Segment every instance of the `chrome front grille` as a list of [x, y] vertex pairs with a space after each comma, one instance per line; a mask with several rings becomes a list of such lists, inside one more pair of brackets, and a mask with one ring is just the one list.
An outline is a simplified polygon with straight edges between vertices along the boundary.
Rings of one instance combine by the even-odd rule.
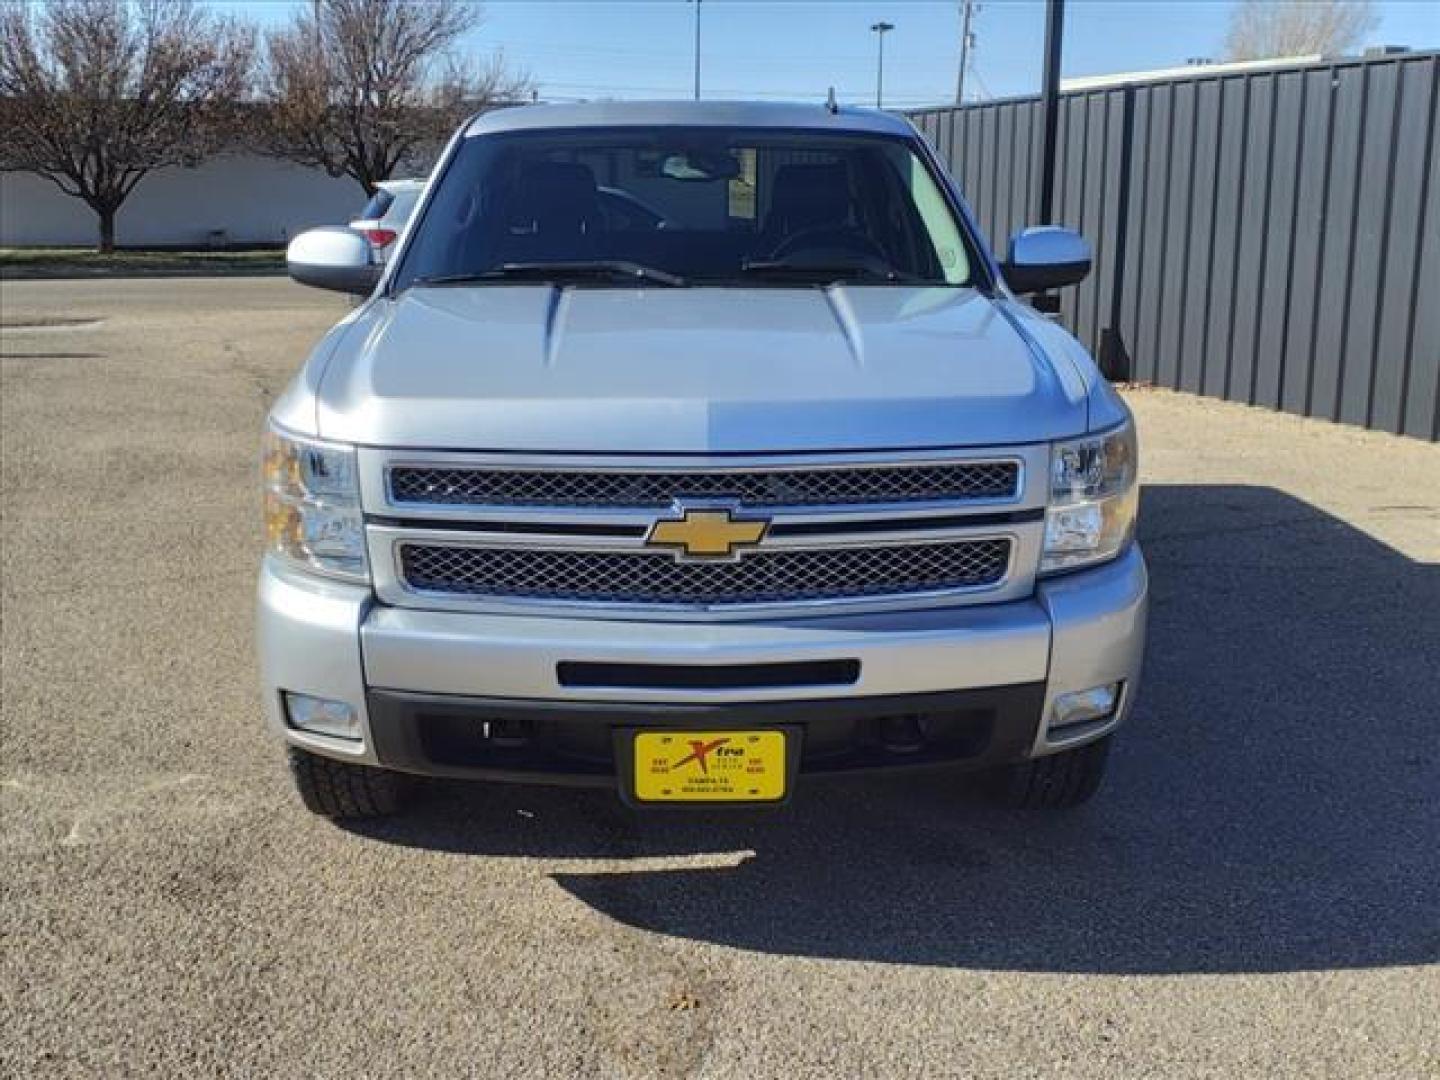
[[679, 471], [628, 471], [536, 470], [481, 467], [395, 464], [388, 471], [388, 499], [397, 506], [488, 506], [663, 509], [685, 499], [726, 499], [744, 507], [796, 507], [928, 502], [967, 502], [1014, 499], [1018, 494], [1020, 467], [1014, 459], [896, 466], [793, 469]]
[[1004, 579], [1010, 563], [1012, 541], [1007, 537], [988, 537], [948, 542], [755, 551], [734, 562], [679, 561], [665, 552], [594, 550], [553, 550], [523, 546], [507, 547], [403, 541], [399, 546], [399, 569], [407, 587], [418, 592], [472, 598], [519, 598], [536, 600], [657, 605], [720, 606], [914, 594], [990, 587]]
[[[847, 452], [828, 455], [597, 457], [361, 449], [359, 457], [376, 596], [393, 607], [522, 614], [557, 610], [574, 617], [720, 621], [784, 616], [789, 611], [855, 612], [1003, 602], [1027, 597], [1033, 590], [1044, 512], [1048, 446], [1029, 444], [948, 451]], [[746, 539], [728, 526], [767, 523], [757, 539]], [[714, 545], [729, 536], [735, 558], [719, 556]]]

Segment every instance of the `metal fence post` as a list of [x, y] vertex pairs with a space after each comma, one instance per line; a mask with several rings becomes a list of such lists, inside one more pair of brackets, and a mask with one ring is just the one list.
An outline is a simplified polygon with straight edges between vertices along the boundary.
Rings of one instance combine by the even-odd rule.
[[1111, 292], [1108, 325], [1101, 328], [1098, 362], [1104, 375], [1112, 381], [1128, 381], [1132, 375], [1131, 359], [1122, 336], [1120, 326], [1126, 271], [1126, 254], [1129, 224], [1134, 130], [1134, 87], [1125, 86], [1122, 92], [1121, 135], [1117, 185], [1116, 216], [1113, 231], [1113, 250], [1110, 262]]

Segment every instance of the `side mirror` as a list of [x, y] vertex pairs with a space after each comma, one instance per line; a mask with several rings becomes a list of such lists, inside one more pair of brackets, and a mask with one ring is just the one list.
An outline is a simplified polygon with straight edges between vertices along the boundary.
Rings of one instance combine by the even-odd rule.
[[370, 241], [362, 235], [346, 228], [326, 227], [307, 231], [295, 237], [288, 246], [286, 256], [289, 275], [300, 284], [360, 295], [368, 295], [374, 289], [382, 268], [372, 262]]
[[1010, 241], [1008, 255], [1001, 268], [1007, 284], [1013, 293], [1023, 295], [1031, 294], [1080, 283], [1091, 270], [1092, 256], [1089, 244], [1075, 231], [1061, 227], [1047, 226], [1025, 229], [1013, 235]]

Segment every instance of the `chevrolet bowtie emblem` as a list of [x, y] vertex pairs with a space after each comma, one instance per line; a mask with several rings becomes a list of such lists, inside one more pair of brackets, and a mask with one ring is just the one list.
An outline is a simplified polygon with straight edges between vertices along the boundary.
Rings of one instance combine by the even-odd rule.
[[758, 545], [765, 535], [770, 522], [763, 519], [737, 519], [726, 509], [709, 510], [685, 509], [681, 518], [656, 521], [646, 539], [646, 545], [674, 548], [690, 558], [727, 558], [735, 555], [738, 549]]

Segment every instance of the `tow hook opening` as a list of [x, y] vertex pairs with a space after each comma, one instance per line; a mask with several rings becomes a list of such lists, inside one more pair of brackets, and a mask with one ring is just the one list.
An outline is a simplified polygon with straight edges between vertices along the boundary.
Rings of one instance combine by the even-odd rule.
[[989, 743], [993, 729], [994, 715], [986, 710], [959, 710], [915, 713], [900, 713], [876, 718], [867, 724], [866, 739], [872, 750], [888, 756], [911, 757], [968, 758], [983, 752]]
[[883, 749], [890, 753], [903, 754], [913, 754], [923, 750], [927, 741], [927, 731], [923, 716], [916, 714], [903, 714], [881, 718], [877, 724], [877, 737]]

